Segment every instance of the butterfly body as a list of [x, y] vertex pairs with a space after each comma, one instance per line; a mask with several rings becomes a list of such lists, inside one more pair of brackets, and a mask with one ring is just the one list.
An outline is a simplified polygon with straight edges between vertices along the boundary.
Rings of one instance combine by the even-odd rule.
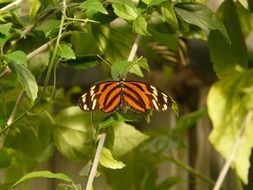
[[128, 107], [133, 111], [139, 112], [154, 111], [164, 111], [171, 107], [172, 101], [168, 95], [157, 88], [151, 85], [142, 82], [136, 81], [124, 81], [122, 78], [118, 81], [109, 81], [100, 83], [91, 87], [89, 91], [85, 93], [80, 97], [79, 102], [80, 107], [85, 111], [89, 111], [100, 110], [106, 113], [110, 113], [118, 110], [119, 109], [127, 110]]

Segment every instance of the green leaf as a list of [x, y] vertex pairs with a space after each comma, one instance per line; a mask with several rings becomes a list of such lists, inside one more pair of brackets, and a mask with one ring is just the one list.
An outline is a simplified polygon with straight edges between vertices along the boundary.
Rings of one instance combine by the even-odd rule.
[[41, 5], [41, 4], [39, 0], [31, 0], [33, 1], [29, 1], [30, 5], [29, 16], [31, 20], [35, 20], [37, 16], [39, 9], [40, 11]]
[[143, 2], [149, 6], [149, 7], [153, 6], [158, 5], [168, 0], [142, 0], [142, 2]]
[[37, 98], [38, 88], [36, 81], [34, 77], [30, 71], [31, 70], [28, 70], [26, 66], [22, 64], [18, 64], [14, 62], [9, 62], [8, 65], [15, 75], [16, 75], [17, 79], [22, 86], [26, 92], [29, 98], [33, 101]]
[[175, 30], [178, 29], [178, 23], [177, 18], [175, 12], [173, 8], [173, 4], [172, 3], [167, 1], [167, 2], [162, 4], [160, 8], [161, 8], [161, 11], [163, 19], [175, 29]]
[[46, 37], [50, 37], [53, 33], [54, 34], [56, 35], [58, 31], [58, 27], [60, 26], [60, 20], [54, 19], [48, 19], [41, 23], [38, 27], [35, 28], [38, 30], [39, 30], [43, 31]]
[[103, 148], [101, 154], [99, 162], [101, 165], [107, 168], [114, 169], [120, 169], [126, 166], [125, 165], [123, 162], [115, 160], [112, 155], [111, 151], [109, 149], [105, 148]]
[[141, 35], [148, 36], [151, 34], [147, 31], [147, 23], [145, 19], [142, 15], [138, 16], [133, 22], [133, 32], [134, 32]]
[[9, 23], [5, 24], [1, 24], [0, 27], [0, 47], [4, 45], [3, 44], [10, 38], [10, 30], [12, 26], [12, 23]]
[[16, 182], [14, 183], [12, 187], [14, 187], [28, 180], [35, 178], [47, 178], [63, 180], [63, 181], [70, 182], [70, 183], [74, 181], [69, 177], [66, 175], [62, 173], [53, 173], [49, 171], [38, 171], [36, 172], [32, 172], [25, 175]]
[[22, 64], [26, 66], [27, 66], [27, 61], [26, 54], [22, 51], [18, 51], [20, 50], [9, 53], [4, 56], [8, 59], [10, 60], [8, 62], [14, 61], [15, 63]]
[[132, 62], [127, 61], [123, 60], [124, 61], [119, 61], [115, 63], [111, 66], [111, 71], [112, 79], [115, 80], [119, 80], [117, 79], [121, 76], [126, 76], [126, 75], [129, 70], [131, 66]]
[[141, 70], [141, 67], [149, 71], [149, 67], [146, 59], [142, 58], [140, 59], [132, 62], [123, 60], [124, 61], [120, 61], [113, 63], [111, 69], [111, 73], [113, 80], [118, 80], [119, 76], [126, 76], [128, 72], [135, 74], [138, 76], [142, 77], [144, 76]]
[[238, 2], [236, 2], [236, 6], [238, 15], [240, 22], [240, 27], [244, 35], [244, 37], [247, 37], [251, 31], [252, 30], [252, 26], [251, 22], [253, 17], [251, 12], [249, 11], [245, 8]]
[[116, 15], [124, 19], [129, 20], [135, 20], [137, 18], [138, 14], [136, 6], [134, 5], [132, 1], [124, 0], [110, 0], [108, 1], [112, 3], [112, 6]]
[[75, 59], [75, 57], [76, 59], [75, 54], [71, 47], [71, 44], [63, 42], [62, 41], [59, 45], [57, 52], [57, 55], [64, 59], [70, 60], [68, 59]]
[[175, 10], [178, 15], [185, 21], [189, 23], [197, 26], [201, 28], [206, 30], [208, 29], [213, 30], [217, 30], [222, 33], [226, 40], [229, 41], [229, 37], [227, 33], [226, 29], [220, 19], [205, 5], [198, 3], [192, 3], [186, 2], [188, 3], [177, 3], [174, 7]]
[[12, 23], [9, 23], [5, 24], [1, 24], [0, 27], [0, 33], [6, 36], [8, 36], [10, 34], [10, 30], [12, 26]]
[[75, 106], [64, 109], [55, 116], [55, 122], [56, 124], [54, 128], [54, 138], [55, 144], [58, 150], [65, 156], [70, 159], [77, 160], [81, 160], [88, 159], [92, 156], [95, 146], [93, 135], [93, 129], [90, 125], [90, 114], [83, 112], [78, 106]]
[[[252, 76], [253, 74], [253, 70], [249, 70], [244, 72], [235, 74], [231, 76], [221, 80], [212, 86], [208, 94], [207, 102], [208, 110], [209, 115], [213, 124], [213, 129], [209, 137], [210, 141], [218, 152], [227, 159], [230, 157], [231, 152], [240, 132], [240, 128], [242, 127], [244, 120], [248, 112], [252, 109], [253, 105], [253, 98], [252, 94], [253, 90], [253, 80]], [[242, 180], [246, 185], [248, 181], [248, 172], [250, 165], [249, 159], [253, 145], [253, 119], [246, 128], [243, 135], [237, 152], [233, 161], [233, 165], [235, 169], [237, 174]]]
[[123, 155], [132, 150], [136, 147], [141, 143], [149, 138], [148, 136], [142, 133], [137, 130], [132, 126], [123, 122], [119, 122], [118, 124], [114, 126], [114, 133], [115, 137], [114, 141], [113, 154], [114, 155], [117, 157]]
[[99, 12], [107, 15], [108, 13], [106, 9], [104, 8], [102, 3], [98, 0], [88, 0], [80, 4], [80, 8], [91, 10], [96, 11], [94, 12]]
[[232, 43], [228, 44], [221, 34], [216, 31], [211, 31], [208, 40], [208, 47], [209, 45], [211, 59], [214, 65], [214, 69], [216, 74], [219, 78], [225, 77], [234, 73], [237, 72], [237, 68], [240, 67], [247, 68], [247, 51], [244, 38], [241, 30], [238, 17], [234, 3], [230, 0], [226, 0], [220, 7], [218, 11], [222, 19], [226, 26], [231, 42]]

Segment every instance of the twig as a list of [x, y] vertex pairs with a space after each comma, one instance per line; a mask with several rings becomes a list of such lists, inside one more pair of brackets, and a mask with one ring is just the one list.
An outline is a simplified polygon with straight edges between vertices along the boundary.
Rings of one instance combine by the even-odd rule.
[[7, 121], [7, 125], [13, 124], [12, 123], [16, 114], [17, 110], [18, 107], [25, 92], [23, 89], [19, 94], [17, 98], [16, 102], [13, 109], [12, 110], [12, 111]]
[[141, 39], [141, 37], [139, 34], [136, 38], [134, 43], [132, 47], [129, 55], [127, 60], [129, 61], [133, 61], [134, 59], [134, 57], [137, 51], [139, 43]]
[[89, 176], [88, 181], [86, 186], [86, 190], [91, 190], [94, 179], [96, 174], [97, 168], [99, 161], [99, 160], [102, 150], [105, 140], [106, 136], [106, 133], [102, 133], [99, 137], [99, 141], [96, 152], [94, 160], [92, 166]]
[[55, 39], [51, 40], [47, 42], [41, 46], [30, 53], [26, 56], [27, 58], [27, 60], [29, 60], [36, 55], [42, 52], [48, 48], [52, 43]]
[[[50, 45], [57, 39], [55, 38], [47, 42], [33, 51], [31, 52], [26, 56], [28, 61], [30, 60], [36, 55], [44, 51], [49, 47], [50, 47]], [[60, 37], [66, 36], [72, 34], [72, 32], [66, 32]]]
[[21, 4], [23, 0], [17, 0], [13, 2], [0, 9], [0, 13], [2, 11], [6, 11], [10, 10], [14, 8], [20, 4]]
[[7, 75], [11, 73], [11, 71], [9, 67], [7, 66], [3, 72], [1, 73], [0, 74], [0, 79], [3, 78]]
[[232, 151], [229, 157], [223, 167], [221, 171], [214, 187], [213, 190], [219, 190], [225, 178], [232, 163], [236, 155], [236, 153], [238, 149], [240, 144], [245, 130], [249, 123], [252, 118], [253, 114], [253, 110], [249, 111], [245, 119], [241, 128], [240, 127], [240, 131], [235, 143], [233, 146]]

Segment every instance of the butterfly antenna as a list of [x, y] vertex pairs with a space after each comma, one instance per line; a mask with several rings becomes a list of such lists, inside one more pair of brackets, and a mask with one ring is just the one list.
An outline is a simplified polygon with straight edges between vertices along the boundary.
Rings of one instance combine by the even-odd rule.
[[111, 64], [112, 65], [110, 62], [99, 55], [97, 53], [97, 57], [98, 57], [107, 65], [111, 68]]

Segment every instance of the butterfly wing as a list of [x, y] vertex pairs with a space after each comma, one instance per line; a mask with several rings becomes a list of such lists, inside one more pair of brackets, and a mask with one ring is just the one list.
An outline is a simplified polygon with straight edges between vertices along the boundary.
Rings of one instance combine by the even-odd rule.
[[138, 112], [153, 111], [164, 111], [171, 107], [172, 103], [172, 101], [170, 97], [165, 93], [159, 89], [151, 85], [146, 85], [148, 84], [136, 81], [127, 81], [124, 83], [123, 94], [123, 98], [125, 103], [130, 106], [131, 109]]
[[103, 82], [95, 85], [90, 88], [90, 90], [82, 95], [79, 100], [79, 106], [85, 111], [91, 111], [98, 110], [98, 109], [106, 113], [108, 113], [116, 111], [119, 107], [121, 103], [121, 89], [119, 83], [120, 82], [111, 81], [107, 81], [109, 82]]

